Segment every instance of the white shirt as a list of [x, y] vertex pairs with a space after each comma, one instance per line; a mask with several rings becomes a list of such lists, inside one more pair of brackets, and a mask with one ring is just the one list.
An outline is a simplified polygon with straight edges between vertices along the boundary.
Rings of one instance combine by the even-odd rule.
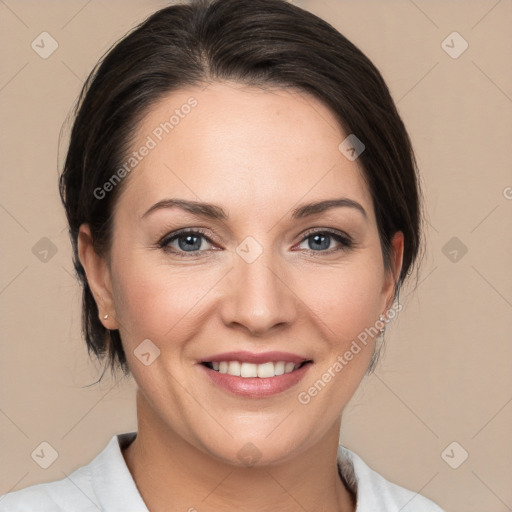
[[[105, 448], [88, 464], [79, 468], [63, 479], [47, 483], [36, 484], [23, 489], [0, 496], [0, 512], [149, 512], [138, 490], [124, 459], [121, 449], [129, 445], [136, 437], [136, 431], [113, 436]], [[357, 505], [356, 512], [445, 512], [434, 503], [420, 495], [390, 482], [374, 471], [356, 454], [339, 444], [338, 451], [338, 467], [346, 482], [357, 494]]]

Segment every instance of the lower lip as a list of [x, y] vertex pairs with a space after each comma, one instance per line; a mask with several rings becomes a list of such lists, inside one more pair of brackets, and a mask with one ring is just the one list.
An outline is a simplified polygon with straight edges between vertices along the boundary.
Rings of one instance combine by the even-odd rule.
[[275, 395], [285, 391], [297, 384], [305, 375], [312, 363], [307, 363], [296, 370], [282, 375], [266, 378], [252, 377], [246, 378], [218, 372], [207, 367], [202, 364], [198, 364], [214, 384], [236, 395], [251, 398], [261, 398]]

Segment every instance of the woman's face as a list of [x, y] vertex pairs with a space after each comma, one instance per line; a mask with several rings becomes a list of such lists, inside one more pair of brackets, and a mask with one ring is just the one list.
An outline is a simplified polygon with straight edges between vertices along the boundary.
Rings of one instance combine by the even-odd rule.
[[[138, 163], [129, 172], [115, 209], [113, 242], [105, 280], [112, 317], [104, 325], [119, 329], [130, 368], [142, 394], [148, 421], [157, 422], [200, 450], [234, 464], [241, 464], [244, 454], [268, 463], [283, 461], [312, 447], [337, 426], [343, 409], [365, 374], [374, 346], [375, 337], [367, 336], [366, 344], [359, 341], [366, 328], [373, 327], [393, 299], [393, 276], [384, 267], [372, 202], [357, 159], [350, 161], [338, 147], [349, 134], [343, 133], [329, 109], [309, 95], [283, 90], [262, 90], [229, 83], [214, 83], [204, 89], [192, 88], [173, 93], [154, 106], [138, 128], [133, 150]], [[348, 200], [340, 207], [303, 209], [304, 205], [340, 199]], [[191, 209], [171, 205], [170, 199], [216, 205]], [[393, 241], [398, 254], [396, 274], [401, 264], [402, 239], [399, 233]], [[173, 237], [178, 230], [201, 232]], [[241, 369], [244, 375], [261, 375], [250, 377], [231, 375]]]

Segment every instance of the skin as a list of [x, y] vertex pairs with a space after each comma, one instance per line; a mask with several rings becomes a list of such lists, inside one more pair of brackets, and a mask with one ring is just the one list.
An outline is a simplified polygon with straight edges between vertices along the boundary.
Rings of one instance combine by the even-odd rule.
[[[115, 209], [113, 243], [109, 255], [101, 256], [94, 251], [88, 225], [80, 228], [79, 254], [106, 328], [120, 330], [128, 362], [137, 385], [138, 436], [123, 454], [141, 494], [151, 512], [196, 509], [201, 512], [218, 510], [355, 511], [346, 488], [337, 473], [336, 458], [342, 411], [363, 378], [373, 351], [373, 338], [306, 406], [296, 398], [324, 374], [365, 328], [372, 326], [392, 304], [395, 282], [402, 264], [403, 234], [394, 235], [392, 270], [384, 267], [373, 206], [358, 160], [350, 161], [337, 149], [346, 136], [331, 111], [311, 95], [283, 89], [264, 90], [226, 82], [176, 91], [155, 105], [138, 127], [133, 149], [139, 148], [156, 127], [193, 95], [199, 104], [153, 149], [127, 178]], [[314, 361], [302, 381], [288, 390], [268, 398], [240, 398], [212, 384], [197, 363], [201, 358], [232, 350], [293, 352]], [[225, 222], [199, 217], [175, 207], [160, 209], [142, 218], [143, 214], [158, 201], [171, 197], [219, 204], [230, 216]], [[157, 246], [160, 238], [181, 228], [202, 228], [207, 232], [199, 251], [184, 252], [176, 239], [170, 246], [185, 258]], [[291, 219], [291, 211], [300, 204], [341, 197], [351, 198], [365, 208], [366, 217], [353, 207], [334, 208], [304, 219]], [[327, 249], [304, 235], [313, 228], [338, 230], [349, 235], [354, 243], [349, 249], [332, 237], [325, 241]], [[264, 252], [250, 264], [235, 251], [247, 236], [254, 237]], [[157, 346], [161, 354], [147, 367], [133, 353], [145, 338]], [[248, 443], [255, 445], [260, 459], [249, 468], [236, 455]]]

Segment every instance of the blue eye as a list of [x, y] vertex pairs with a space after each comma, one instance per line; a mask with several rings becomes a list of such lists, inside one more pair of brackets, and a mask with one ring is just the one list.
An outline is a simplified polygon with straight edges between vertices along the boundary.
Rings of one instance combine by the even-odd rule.
[[[301, 243], [309, 240], [309, 246], [308, 250], [312, 252], [326, 252], [331, 253], [340, 250], [345, 250], [352, 247], [352, 242], [349, 237], [333, 231], [326, 230], [324, 231], [317, 231], [311, 232], [304, 237]], [[331, 240], [333, 239], [341, 245], [341, 248], [331, 248]], [[320, 249], [322, 250], [315, 250]]]
[[[201, 250], [202, 240], [208, 240], [211, 244], [211, 241], [200, 231], [185, 230], [164, 238], [159, 244], [162, 248], [181, 255], [188, 252], [203, 252], [205, 249]], [[171, 246], [174, 241], [178, 241], [178, 248]]]
[[[202, 248], [204, 240], [211, 245], [213, 243], [202, 230], [183, 230], [176, 233], [172, 233], [161, 240], [158, 244], [164, 250], [180, 256], [186, 256], [191, 253], [201, 254], [209, 250]], [[347, 250], [354, 245], [350, 237], [334, 231], [327, 230], [317, 231], [306, 233], [300, 243], [309, 242], [309, 247], [305, 250], [314, 253], [330, 253], [342, 250]], [[341, 247], [336, 248], [331, 248], [331, 241], [334, 239]], [[176, 241], [178, 245], [171, 245]]]

